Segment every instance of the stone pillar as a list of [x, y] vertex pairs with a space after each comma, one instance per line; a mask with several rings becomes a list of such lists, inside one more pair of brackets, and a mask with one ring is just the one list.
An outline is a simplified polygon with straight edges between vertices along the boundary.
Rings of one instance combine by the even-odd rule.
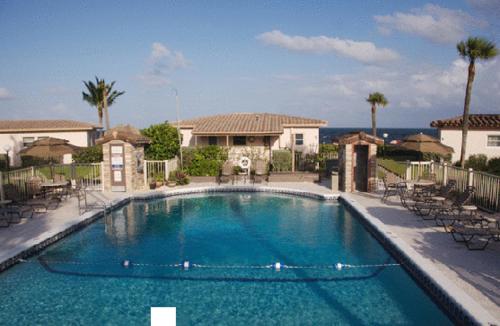
[[373, 192], [377, 190], [377, 145], [375, 144], [370, 144], [368, 150], [368, 176], [367, 191], [369, 192]]
[[123, 145], [123, 157], [124, 171], [122, 176], [125, 181], [125, 191], [130, 192], [137, 190], [141, 190], [145, 188], [143, 172], [138, 170], [139, 165], [144, 163], [138, 161], [144, 159], [144, 147], [135, 147], [130, 143], [119, 140], [114, 140], [103, 144], [103, 166], [102, 173], [103, 191], [112, 191], [112, 174], [110, 148], [114, 145]]

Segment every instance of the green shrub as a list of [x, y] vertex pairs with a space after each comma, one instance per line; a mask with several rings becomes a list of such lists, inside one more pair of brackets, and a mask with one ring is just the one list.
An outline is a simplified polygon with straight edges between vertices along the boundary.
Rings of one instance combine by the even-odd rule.
[[179, 185], [184, 185], [189, 184], [189, 179], [188, 177], [183, 171], [179, 170], [174, 170], [176, 171], [171, 171], [169, 174], [168, 180], [170, 181], [174, 181]]
[[57, 158], [53, 157], [49, 158], [43, 158], [35, 156], [25, 155], [21, 155], [21, 157], [22, 167], [39, 166], [48, 164], [52, 163], [56, 163], [56, 164], [61, 162], [61, 158]]
[[275, 172], [286, 172], [291, 171], [292, 165], [292, 156], [291, 151], [287, 150], [273, 150], [272, 155], [272, 171]]
[[192, 148], [183, 148], [183, 165], [187, 173], [192, 176], [218, 176], [222, 165], [228, 158], [228, 154], [226, 149], [222, 147], [214, 145], [209, 145], [211, 146]]
[[152, 142], [145, 147], [145, 159], [150, 160], [168, 160], [174, 158], [179, 152], [179, 138], [176, 128], [167, 123], [160, 124], [152, 125], [151, 126], [141, 131], [143, 135], [148, 137]]
[[99, 163], [103, 161], [102, 145], [96, 145], [94, 146], [85, 148], [78, 151], [78, 152], [73, 155], [73, 159], [75, 163]]
[[473, 170], [480, 171], [487, 171], [488, 169], [488, 162], [487, 164], [488, 159], [486, 155], [482, 154], [479, 154], [475, 155], [471, 155], [465, 162], [465, 168], [472, 168]]
[[319, 147], [319, 154], [336, 153], [338, 152], [338, 147], [337, 145], [329, 144], [320, 144]]
[[488, 164], [487, 171], [492, 174], [499, 175], [500, 177], [500, 157], [494, 157], [496, 158], [491, 158], [488, 162]]

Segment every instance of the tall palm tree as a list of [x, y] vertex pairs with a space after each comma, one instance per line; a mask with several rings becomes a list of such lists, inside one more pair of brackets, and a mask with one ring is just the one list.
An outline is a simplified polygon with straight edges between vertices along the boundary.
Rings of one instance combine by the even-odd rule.
[[368, 98], [365, 100], [371, 104], [372, 129], [372, 135], [376, 137], [376, 111], [377, 105], [380, 106], [384, 107], [389, 104], [383, 93], [378, 92], [374, 92], [376, 93], [370, 93]]
[[465, 59], [468, 59], [469, 62], [467, 83], [465, 95], [463, 116], [462, 121], [462, 139], [460, 159], [460, 164], [463, 169], [465, 162], [466, 145], [468, 130], [470, 105], [472, 86], [475, 75], [475, 61], [478, 59], [488, 60], [494, 57], [499, 53], [494, 43], [479, 37], [469, 37], [466, 41], [462, 41], [457, 44], [457, 49], [460, 56]]
[[108, 107], [112, 105], [117, 98], [125, 93], [124, 91], [119, 92], [113, 89], [115, 81], [111, 82], [110, 84], [106, 84], [105, 80], [95, 77], [96, 80], [95, 83], [91, 81], [85, 82], [84, 80], [84, 85], [86, 86], [88, 93], [82, 92], [82, 96], [84, 101], [88, 102], [91, 106], [95, 106], [97, 108], [99, 120], [99, 123], [102, 127], [103, 118], [104, 114], [106, 118], [106, 129], [109, 130], [110, 128], [109, 116]]

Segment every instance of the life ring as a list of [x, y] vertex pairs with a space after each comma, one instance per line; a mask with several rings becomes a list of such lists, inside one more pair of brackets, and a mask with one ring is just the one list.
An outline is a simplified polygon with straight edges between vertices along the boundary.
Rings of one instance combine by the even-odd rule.
[[242, 169], [249, 169], [251, 164], [251, 160], [248, 157], [244, 156], [240, 158], [238, 164]]

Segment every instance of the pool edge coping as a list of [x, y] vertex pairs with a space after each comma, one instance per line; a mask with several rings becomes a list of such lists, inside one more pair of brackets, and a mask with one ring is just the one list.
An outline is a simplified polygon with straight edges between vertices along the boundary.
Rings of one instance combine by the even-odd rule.
[[[484, 308], [458, 287], [446, 278], [443, 273], [430, 264], [417, 252], [396, 235], [385, 228], [384, 223], [368, 212], [362, 205], [345, 193], [340, 194], [336, 193], [325, 194], [308, 190], [300, 190], [287, 188], [267, 186], [236, 186], [220, 186], [214, 187], [208, 186], [170, 190], [160, 190], [141, 193], [131, 193], [120, 199], [111, 200], [105, 212], [114, 210], [136, 200], [158, 199], [190, 194], [228, 192], [264, 192], [293, 195], [320, 200], [338, 200], [343, 202], [358, 214], [378, 236], [382, 238], [382, 245], [400, 260], [408, 260], [416, 271], [407, 268], [408, 272], [417, 279], [418, 285], [430, 293], [445, 309], [449, 315], [457, 318], [457, 308], [468, 317], [470, 322], [483, 325], [495, 325], [499, 322]], [[105, 215], [104, 210], [92, 210], [82, 214], [82, 220], [51, 236], [35, 244], [0, 262], [0, 273], [12, 267], [24, 259], [35, 255], [56, 242], [82, 229]], [[392, 247], [388, 247], [387, 243]]]

